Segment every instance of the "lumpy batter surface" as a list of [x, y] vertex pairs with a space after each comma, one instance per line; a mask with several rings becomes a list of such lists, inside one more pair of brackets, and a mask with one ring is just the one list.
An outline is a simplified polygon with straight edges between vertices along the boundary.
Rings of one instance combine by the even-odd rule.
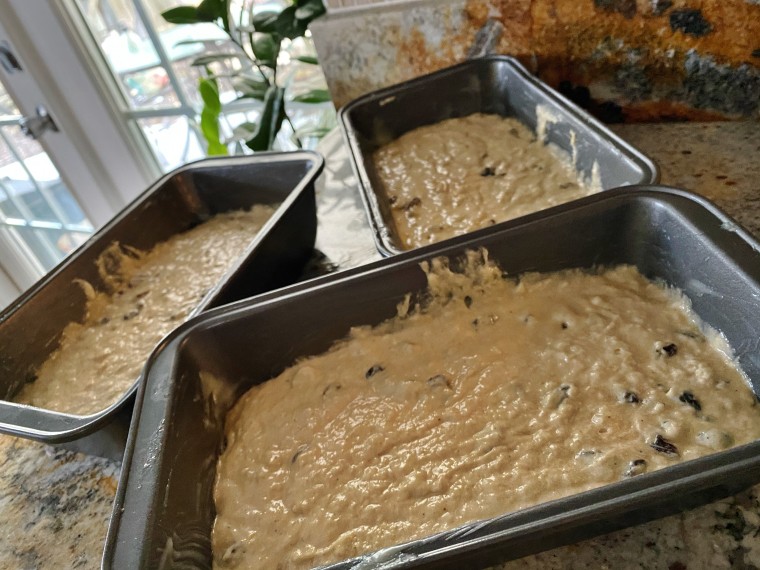
[[215, 494], [217, 516], [213, 536], [215, 568], [307, 568], [336, 561], [630, 477], [756, 439], [760, 434], [760, 406], [717, 333], [701, 330], [682, 295], [648, 281], [627, 265], [597, 274], [570, 271], [553, 274], [526, 274], [518, 282], [503, 279], [496, 267], [481, 267], [464, 277], [436, 263], [428, 278], [435, 298], [426, 309], [409, 312], [373, 328], [360, 327], [325, 354], [304, 359], [274, 379], [250, 389], [236, 404], [226, 419], [227, 446], [219, 461]]
[[89, 285], [83, 284], [89, 296], [84, 323], [69, 323], [64, 330], [60, 346], [40, 367], [35, 381], [24, 386], [16, 398], [17, 402], [78, 415], [90, 414], [104, 409], [119, 399], [138, 377], [147, 358], [160, 339], [184, 321], [207, 293], [242, 254], [274, 210], [271, 206], [256, 205], [249, 211], [239, 211], [220, 214], [194, 228], [157, 245], [150, 252], [144, 253], [114, 245], [99, 259], [101, 272], [112, 287], [114, 292], [94, 292]]
[[474, 114], [467, 117], [451, 119], [413, 130], [375, 152], [373, 160], [391, 206], [393, 220], [403, 247], [410, 248], [432, 243], [585, 196], [599, 189], [597, 184], [580, 182], [571, 161], [557, 148], [546, 145], [516, 119], [484, 114]]

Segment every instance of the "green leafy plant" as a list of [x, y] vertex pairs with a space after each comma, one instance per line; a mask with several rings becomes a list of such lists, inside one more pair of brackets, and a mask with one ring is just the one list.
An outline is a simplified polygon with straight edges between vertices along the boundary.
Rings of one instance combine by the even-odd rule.
[[[199, 80], [199, 92], [203, 103], [200, 126], [203, 135], [208, 144], [208, 154], [227, 154], [227, 146], [221, 139], [219, 119], [222, 109], [217, 80], [223, 76], [230, 79], [239, 99], [255, 99], [262, 102], [261, 115], [256, 123], [245, 122], [233, 131], [233, 140], [242, 140], [247, 147], [255, 151], [271, 149], [284, 123], [288, 123], [293, 132], [293, 141], [301, 148], [300, 134], [320, 135], [326, 129], [322, 126], [300, 133], [294, 128], [286, 109], [286, 86], [280, 85], [278, 73], [278, 57], [286, 40], [292, 40], [304, 36], [311, 21], [325, 12], [322, 0], [290, 0], [291, 4], [278, 11], [270, 10], [255, 13], [253, 2], [244, 0], [233, 18], [231, 11], [231, 0], [204, 0], [196, 6], [181, 6], [163, 12], [162, 16], [167, 22], [175, 24], [192, 24], [207, 22], [216, 24], [228, 35], [236, 50], [207, 54], [197, 58], [192, 64], [206, 69], [206, 76]], [[330, 101], [327, 89], [313, 89], [293, 97], [292, 101], [304, 103], [318, 103]], [[212, 74], [211, 65], [227, 62], [233, 70], [222, 74]], [[317, 60], [310, 55], [293, 58], [305, 64], [317, 65]]]

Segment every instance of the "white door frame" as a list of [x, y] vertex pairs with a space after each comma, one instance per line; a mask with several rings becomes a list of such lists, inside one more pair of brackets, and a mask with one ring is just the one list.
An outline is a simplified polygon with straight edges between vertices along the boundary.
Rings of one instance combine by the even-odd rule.
[[[140, 147], [140, 137], [135, 137], [116, 110], [111, 107], [96, 74], [90, 73], [86, 57], [87, 51], [82, 47], [65, 10], [58, 1], [0, 0], [0, 43], [10, 48], [22, 69], [9, 72], [0, 65], [0, 79], [23, 115], [34, 116], [37, 105], [44, 105], [60, 131], [46, 131], [38, 140], [58, 170], [63, 181], [95, 228], [102, 226], [161, 173], [151, 153]], [[10, 228], [0, 228], [0, 307], [4, 306], [43, 275], [44, 271], [23, 241]]]
[[70, 29], [65, 11], [58, 1], [0, 0], [0, 39], [9, 42], [24, 71], [9, 74], [0, 68], [0, 77], [24, 115], [33, 115], [38, 104], [45, 105], [61, 132], [47, 132], [39, 139], [58, 169], [63, 180], [95, 227], [101, 226], [160, 174], [157, 167], [129, 133], [127, 127], [107, 102], [96, 77], [90, 72], [82, 50]]

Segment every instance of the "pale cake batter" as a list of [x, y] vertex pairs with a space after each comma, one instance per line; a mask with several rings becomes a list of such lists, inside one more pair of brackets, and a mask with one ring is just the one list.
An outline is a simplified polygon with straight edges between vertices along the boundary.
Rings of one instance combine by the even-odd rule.
[[599, 190], [598, 182], [585, 183], [579, 179], [570, 158], [557, 148], [545, 145], [542, 136], [537, 137], [517, 119], [477, 113], [463, 118], [455, 118], [415, 129], [374, 152], [373, 160], [391, 207], [394, 224], [404, 249], [422, 246], [583, 197]]
[[242, 254], [274, 210], [271, 206], [256, 205], [249, 211], [239, 211], [220, 214], [194, 228], [157, 245], [150, 252], [142, 253], [115, 245], [99, 259], [101, 272], [113, 288], [113, 292], [96, 292], [87, 284], [83, 284], [88, 294], [87, 313], [84, 323], [69, 323], [64, 330], [60, 346], [40, 367], [35, 381], [24, 386], [16, 398], [17, 402], [77, 415], [87, 415], [102, 410], [119, 399], [137, 379], [148, 356], [161, 338], [182, 323], [207, 293]]
[[217, 515], [213, 536], [214, 568], [307, 568], [333, 562], [630, 477], [756, 439], [760, 434], [760, 407], [720, 336], [699, 327], [686, 298], [646, 280], [632, 267], [624, 266], [594, 275], [578, 271], [523, 275], [519, 282], [503, 279], [497, 268], [478, 266], [472, 257], [468, 276], [453, 273], [438, 262], [428, 276], [434, 299], [425, 310], [400, 310], [400, 316], [373, 328], [359, 327], [325, 354], [304, 359], [274, 379], [251, 389], [240, 399], [227, 417], [227, 444], [218, 464], [215, 498]]

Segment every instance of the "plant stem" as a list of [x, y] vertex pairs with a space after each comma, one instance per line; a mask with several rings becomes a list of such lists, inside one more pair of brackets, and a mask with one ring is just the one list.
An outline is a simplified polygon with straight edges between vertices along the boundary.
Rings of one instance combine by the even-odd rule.
[[292, 122], [289, 116], [286, 111], [285, 116], [285, 117], [288, 123], [293, 131], [293, 138], [295, 141], [298, 148], [301, 149], [303, 148], [303, 144], [300, 138], [297, 136], [295, 127]]
[[[222, 27], [217, 25], [217, 26], [225, 32], [229, 38], [245, 56], [257, 69], [265, 82], [269, 86], [273, 85], [255, 57], [253, 58], [250, 57], [240, 41]], [[249, 33], [249, 41], [253, 40], [252, 39], [252, 34]]]
[[[276, 81], [270, 81], [268, 77], [267, 77], [258, 61], [255, 57], [249, 59], [258, 70], [268, 84], [269, 86], [276, 85]], [[249, 33], [249, 43], [253, 43], [252, 37], [253, 33]], [[276, 77], [276, 68], [275, 70], [275, 79]], [[241, 48], [242, 50], [242, 45]], [[247, 51], [246, 54], [247, 56]]]

